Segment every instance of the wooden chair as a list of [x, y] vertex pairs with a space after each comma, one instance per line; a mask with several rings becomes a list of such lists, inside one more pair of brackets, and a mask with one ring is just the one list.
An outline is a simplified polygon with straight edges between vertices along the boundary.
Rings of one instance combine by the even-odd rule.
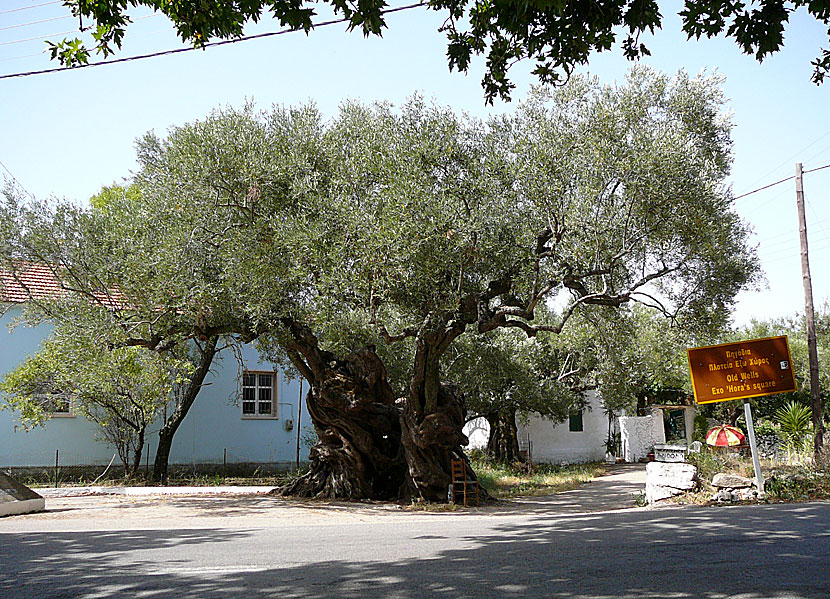
[[464, 460], [451, 460], [451, 474], [452, 478], [451, 487], [451, 501], [458, 504], [463, 498], [463, 504], [466, 508], [474, 502], [475, 507], [479, 505], [479, 484], [477, 480], [471, 480], [467, 478], [466, 463]]

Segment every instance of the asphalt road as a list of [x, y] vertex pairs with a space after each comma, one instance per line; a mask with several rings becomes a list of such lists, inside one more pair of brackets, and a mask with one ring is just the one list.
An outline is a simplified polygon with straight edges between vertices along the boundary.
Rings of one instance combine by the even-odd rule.
[[46, 516], [13, 517], [0, 520], [0, 599], [220, 597], [475, 598], [487, 597], [556, 598], [656, 597], [667, 598], [830, 598], [830, 503], [702, 508], [693, 507], [621, 511], [580, 515], [554, 515], [543, 511], [428, 514], [394, 512], [371, 507], [330, 511], [283, 508], [261, 498], [223, 513], [221, 501], [203, 515], [148, 519], [142, 510], [103, 508], [74, 519], [57, 513]]

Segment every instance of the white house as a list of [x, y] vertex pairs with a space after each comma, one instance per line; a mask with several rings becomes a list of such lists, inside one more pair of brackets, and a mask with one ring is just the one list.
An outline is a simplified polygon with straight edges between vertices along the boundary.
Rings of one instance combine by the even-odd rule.
[[[587, 406], [582, 410], [571, 413], [564, 422], [556, 423], [537, 414], [531, 414], [525, 419], [520, 418], [517, 423], [519, 444], [522, 451], [528, 451], [533, 462], [544, 463], [575, 463], [604, 460], [605, 456], [605, 444], [609, 434], [609, 419], [599, 396], [593, 390], [587, 393]], [[610, 424], [610, 434], [619, 435], [620, 443], [618, 455], [626, 462], [635, 462], [648, 456], [655, 444], [664, 443], [668, 441], [691, 444], [695, 411], [692, 405], [675, 406], [651, 406], [647, 416], [614, 416]], [[486, 448], [490, 427], [485, 418], [478, 418], [466, 424], [464, 431], [470, 440], [469, 448]]]
[[[585, 409], [572, 413], [563, 423], [557, 423], [533, 413], [526, 418], [517, 418], [517, 436], [521, 451], [529, 451], [532, 461], [547, 463], [573, 463], [602, 460], [605, 454], [605, 441], [608, 435], [608, 419], [601, 402], [595, 392], [589, 391]], [[463, 429], [470, 440], [469, 448], [485, 448], [489, 437], [489, 425], [484, 417], [470, 421]]]

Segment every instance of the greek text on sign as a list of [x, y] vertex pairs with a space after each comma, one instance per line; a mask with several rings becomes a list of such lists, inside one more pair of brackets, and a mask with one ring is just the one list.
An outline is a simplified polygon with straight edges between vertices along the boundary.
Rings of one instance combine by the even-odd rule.
[[787, 336], [781, 336], [719, 345], [687, 349], [687, 353], [696, 403], [701, 404], [768, 395], [796, 390]]

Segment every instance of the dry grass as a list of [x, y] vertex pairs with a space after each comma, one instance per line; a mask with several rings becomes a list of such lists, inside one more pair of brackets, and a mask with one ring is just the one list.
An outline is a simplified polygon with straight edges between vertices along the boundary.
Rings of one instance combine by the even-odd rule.
[[496, 499], [506, 499], [519, 496], [530, 496], [549, 495], [573, 489], [604, 473], [605, 464], [593, 463], [557, 466], [544, 464], [536, 464], [529, 473], [522, 468], [511, 465], [497, 464], [480, 459], [471, 462], [482, 486]]

